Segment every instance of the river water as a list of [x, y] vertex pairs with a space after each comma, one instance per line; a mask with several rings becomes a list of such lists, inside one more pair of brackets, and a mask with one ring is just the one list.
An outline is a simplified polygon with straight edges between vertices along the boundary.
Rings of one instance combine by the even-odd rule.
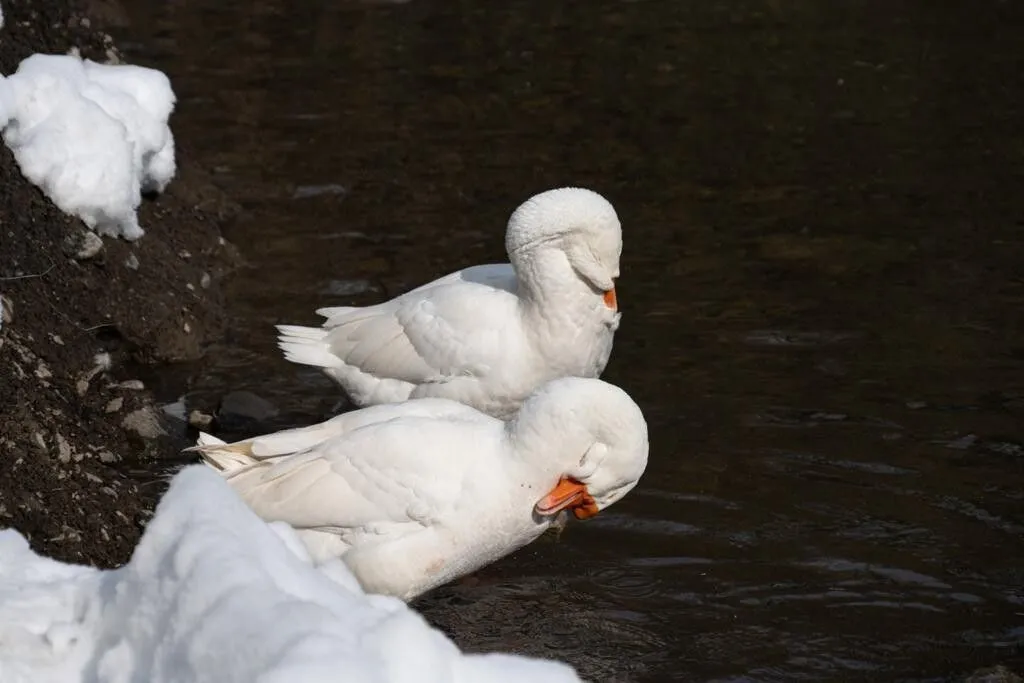
[[123, 45], [130, 60], [166, 70], [179, 96], [175, 135], [245, 210], [228, 232], [250, 264], [231, 284], [232, 334], [197, 367], [175, 370], [195, 405], [209, 405], [229, 389], [251, 389], [282, 408], [278, 426], [313, 423], [331, 412], [340, 393], [315, 371], [286, 363], [275, 349], [274, 322], [312, 323], [316, 306], [372, 303], [469, 264], [503, 260], [503, 227], [513, 207], [535, 192], [569, 183], [594, 188], [616, 204], [625, 242], [619, 298], [624, 318], [605, 379], [624, 387], [644, 409], [651, 428], [651, 463], [639, 489], [608, 511], [417, 602], [426, 618], [473, 651], [498, 648], [565, 659], [594, 681], [958, 681], [977, 667], [1004, 663], [1024, 674], [1024, 280], [1022, 270], [1024, 151], [1024, 6], [1003, 0], [963, 3], [790, 0], [483, 2], [418, 0], [396, 3], [199, 0], [164, 4], [131, 0]]

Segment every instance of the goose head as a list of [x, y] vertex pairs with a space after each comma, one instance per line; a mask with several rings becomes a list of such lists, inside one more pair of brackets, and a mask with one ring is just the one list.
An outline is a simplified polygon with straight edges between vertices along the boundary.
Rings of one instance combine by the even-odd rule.
[[543, 469], [545, 475], [558, 481], [536, 502], [534, 513], [543, 518], [553, 518], [565, 509], [581, 520], [592, 517], [621, 499], [636, 486], [646, 467], [649, 449], [647, 425], [639, 406], [620, 388], [598, 379], [582, 378], [561, 378], [545, 384], [523, 403], [519, 414], [509, 425], [520, 448], [528, 452], [531, 463]]
[[613, 206], [598, 193], [582, 188], [567, 187], [549, 190], [533, 196], [515, 210], [509, 220], [506, 233], [506, 250], [512, 263], [516, 264], [532, 252], [554, 249], [562, 252], [572, 269], [581, 280], [603, 296], [606, 305], [616, 311], [615, 279], [619, 276], [622, 245], [621, 225]]

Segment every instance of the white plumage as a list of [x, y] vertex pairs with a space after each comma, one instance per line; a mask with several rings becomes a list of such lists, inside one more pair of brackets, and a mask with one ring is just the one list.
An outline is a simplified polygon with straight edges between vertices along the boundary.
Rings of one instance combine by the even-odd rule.
[[563, 378], [547, 383], [524, 402], [516, 418], [506, 423], [448, 399], [420, 399], [357, 410], [310, 427], [289, 430], [228, 445], [204, 434], [196, 448], [263, 520], [284, 522], [295, 528], [316, 562], [340, 556], [368, 592], [385, 593], [407, 600], [487, 564], [538, 538], [563, 509], [585, 518], [616, 502], [635, 486], [647, 465], [648, 447], [646, 423], [638, 406], [620, 389], [597, 379]]
[[622, 245], [620, 223], [612, 205], [595, 192], [577, 188], [560, 188], [534, 196], [514, 211], [507, 226], [506, 247], [511, 263], [476, 266], [457, 271], [386, 302], [368, 307], [335, 307], [317, 311], [327, 319], [321, 328], [280, 325], [279, 345], [289, 361], [320, 367], [342, 386], [357, 406], [399, 402], [410, 398], [441, 397], [454, 399], [497, 417], [508, 417], [535, 388], [560, 376], [599, 377], [607, 363], [620, 317], [614, 291]]

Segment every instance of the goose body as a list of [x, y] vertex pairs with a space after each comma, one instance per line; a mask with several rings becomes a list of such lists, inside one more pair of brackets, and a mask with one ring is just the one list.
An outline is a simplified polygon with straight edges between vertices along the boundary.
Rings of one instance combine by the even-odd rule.
[[413, 398], [437, 397], [454, 399], [500, 418], [508, 418], [539, 385], [562, 376], [598, 378], [608, 362], [620, 317], [615, 291], [622, 245], [621, 226], [612, 205], [597, 193], [581, 188], [560, 188], [536, 195], [517, 208], [508, 222], [505, 241], [510, 263], [473, 266], [450, 274], [383, 303], [366, 307], [333, 307], [316, 311], [327, 320], [321, 328], [279, 325], [279, 345], [289, 361], [320, 367], [345, 390], [357, 407], [398, 402]]
[[525, 401], [517, 415], [506, 423], [452, 400], [431, 398], [359, 409], [317, 425], [227, 444], [203, 434], [197, 446], [207, 464], [221, 472], [231, 486], [262, 519], [292, 525], [317, 563], [340, 557], [368, 592], [382, 593], [409, 600], [437, 586], [478, 569], [537, 539], [563, 510], [585, 519], [617, 501], [636, 485], [646, 466], [648, 452], [647, 427], [640, 409], [623, 390], [596, 379], [563, 378], [545, 384]]

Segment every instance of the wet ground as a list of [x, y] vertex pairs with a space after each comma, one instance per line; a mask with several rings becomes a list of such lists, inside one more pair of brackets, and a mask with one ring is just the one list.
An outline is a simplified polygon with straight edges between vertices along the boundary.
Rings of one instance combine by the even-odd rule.
[[1010, 2], [947, 3], [796, 0], [469, 3], [414, 0], [408, 4], [210, 0], [185, 3], [127, 3], [132, 22], [121, 43], [129, 58], [167, 70], [181, 99], [173, 124], [245, 211], [229, 234], [252, 266], [234, 281], [231, 335], [204, 363], [168, 377], [168, 387], [190, 381], [189, 403], [209, 407], [227, 390], [250, 388], [282, 408], [281, 425], [310, 423], [328, 413], [340, 395], [319, 373], [283, 362], [274, 346], [274, 322], [311, 323], [316, 306], [374, 302], [461, 266], [502, 259], [503, 222], [520, 200], [549, 187], [577, 183], [601, 191], [617, 206], [626, 233], [619, 301], [625, 316], [605, 378], [626, 388], [643, 407], [651, 426], [652, 458], [643, 483], [624, 502], [592, 522], [573, 525], [557, 543], [542, 542], [478, 574], [478, 583], [444, 588], [418, 604], [425, 616], [470, 649], [502, 648], [566, 659], [598, 681], [958, 681], [975, 668], [1000, 663], [1024, 670], [1024, 280], [1021, 276], [1024, 162], [1024, 5]]
[[[196, 359], [210, 339], [219, 338], [223, 320], [222, 277], [231, 270], [233, 249], [220, 238], [219, 225], [234, 212], [234, 205], [212, 186], [179, 139], [176, 181], [163, 195], [147, 199], [138, 210], [146, 238], [131, 243], [113, 238], [90, 244], [82, 221], [59, 210], [23, 173], [10, 149], [0, 144], [0, 438], [0, 528], [13, 527], [23, 534], [37, 552], [65, 561], [110, 567], [126, 562], [155, 503], [121, 467], [131, 462], [151, 462], [180, 448], [162, 433], [152, 395], [133, 373], [135, 364]], [[0, 35], [0, 73], [10, 75], [32, 53], [65, 54], [72, 50], [96, 61], [118, 56], [111, 37], [96, 29], [94, 13], [86, 17], [75, 0], [3, 1], [3, 25]]]

